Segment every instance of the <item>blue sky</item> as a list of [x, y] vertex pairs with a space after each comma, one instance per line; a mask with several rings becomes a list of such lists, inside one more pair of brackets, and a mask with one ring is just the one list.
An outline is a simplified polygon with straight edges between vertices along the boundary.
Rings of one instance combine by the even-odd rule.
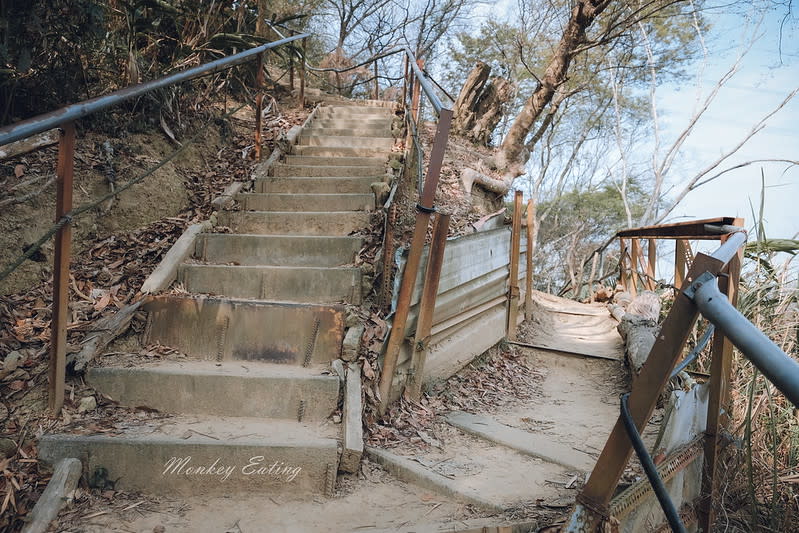
[[[743, 60], [742, 68], [722, 90], [686, 144], [680, 170], [687, 176], [716, 159], [724, 150], [735, 145], [767, 113], [778, 105], [791, 91], [799, 86], [799, 53], [795, 21], [786, 21], [780, 42], [779, 30], [784, 12], [772, 11], [759, 30], [760, 38]], [[673, 220], [679, 217], [702, 218], [716, 216], [742, 216], [752, 225], [752, 205], [757, 211], [761, 192], [761, 167], [765, 176], [765, 207], [767, 236], [791, 239], [799, 230], [799, 167], [788, 168], [785, 164], [765, 163], [752, 165], [729, 173], [689, 194], [672, 214]], [[720, 169], [754, 159], [799, 159], [799, 95], [769, 121], [767, 126]], [[726, 15], [713, 17], [714, 27], [707, 37], [711, 60], [706, 68], [703, 83], [706, 93], [734, 61], [740, 49], [742, 17]], [[673, 136], [683, 128], [690, 115], [696, 92], [695, 86], [681, 87], [672, 85], [659, 88], [658, 103], [664, 119], [664, 134]]]

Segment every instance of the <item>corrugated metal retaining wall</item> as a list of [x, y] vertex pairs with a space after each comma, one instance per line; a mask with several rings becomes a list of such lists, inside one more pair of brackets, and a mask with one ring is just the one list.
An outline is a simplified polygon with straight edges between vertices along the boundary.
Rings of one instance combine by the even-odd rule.
[[[505, 337], [507, 320], [511, 231], [509, 227], [504, 227], [447, 240], [433, 319], [433, 324], [423, 379], [424, 384], [449, 377]], [[392, 388], [393, 394], [399, 397], [411, 362], [412, 348], [411, 344], [416, 328], [420, 298], [429, 248], [425, 247], [420, 270], [414, 288], [409, 316]], [[520, 261], [520, 305], [524, 300], [524, 281], [526, 274], [526, 244], [522, 238]], [[394, 301], [397, 296], [405, 262], [406, 253], [401, 257], [394, 292]]]

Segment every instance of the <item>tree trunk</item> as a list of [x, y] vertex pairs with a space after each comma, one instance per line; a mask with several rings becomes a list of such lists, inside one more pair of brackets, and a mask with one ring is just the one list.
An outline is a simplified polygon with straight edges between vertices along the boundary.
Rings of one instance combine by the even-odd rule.
[[560, 41], [537, 87], [517, 116], [502, 144], [497, 158], [500, 168], [509, 169], [515, 165], [524, 164], [530, 156], [525, 146], [525, 140], [535, 122], [553, 98], [559, 86], [566, 81], [568, 69], [578, 47], [585, 42], [586, 30], [607, 6], [610, 0], [577, 0], [565, 27]]
[[500, 77], [495, 77], [489, 82], [490, 67], [484, 63], [478, 62], [470, 73], [457, 99], [453, 109], [453, 120], [452, 131], [456, 134], [462, 136], [475, 143], [486, 146], [489, 144], [492, 134], [501, 119], [504, 105], [511, 96], [511, 86], [510, 82]]

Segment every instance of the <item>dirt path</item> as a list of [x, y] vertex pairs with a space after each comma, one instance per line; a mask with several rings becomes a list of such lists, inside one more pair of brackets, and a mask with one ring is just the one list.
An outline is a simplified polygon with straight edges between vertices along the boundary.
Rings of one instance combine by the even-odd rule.
[[87, 533], [116, 532], [157, 532], [160, 525], [167, 532], [216, 532], [247, 533], [267, 531], [275, 533], [365, 531], [380, 529], [398, 529], [426, 523], [464, 520], [477, 516], [470, 508], [433, 492], [395, 480], [376, 465], [364, 462], [360, 479], [353, 476], [340, 478], [336, 497], [327, 499], [322, 496], [312, 498], [290, 499], [272, 496], [237, 494], [224, 497], [194, 497], [176, 500], [124, 495], [120, 498], [101, 499], [85, 503], [71, 512], [62, 514], [58, 531], [79, 531]]

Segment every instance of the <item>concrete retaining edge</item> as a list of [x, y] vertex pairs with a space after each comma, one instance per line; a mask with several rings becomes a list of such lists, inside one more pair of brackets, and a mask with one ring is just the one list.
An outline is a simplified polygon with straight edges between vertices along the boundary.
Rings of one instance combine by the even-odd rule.
[[367, 446], [365, 451], [368, 458], [384, 467], [390, 474], [403, 481], [426, 489], [435, 491], [463, 503], [474, 505], [488, 511], [501, 512], [505, 509], [496, 504], [483, 499], [475, 494], [464, 492], [449, 479], [439, 474], [429, 471], [419, 464], [405, 457], [375, 447]]

